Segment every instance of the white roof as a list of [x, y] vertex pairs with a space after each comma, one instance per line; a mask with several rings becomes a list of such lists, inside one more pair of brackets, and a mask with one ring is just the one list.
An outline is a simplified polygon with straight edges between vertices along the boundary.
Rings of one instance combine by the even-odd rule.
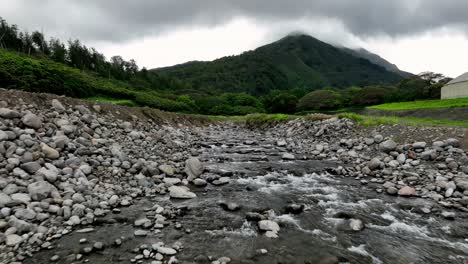
[[448, 83], [447, 84], [447, 85], [456, 84], [454, 83], [468, 82], [468, 72], [465, 73], [454, 79]]

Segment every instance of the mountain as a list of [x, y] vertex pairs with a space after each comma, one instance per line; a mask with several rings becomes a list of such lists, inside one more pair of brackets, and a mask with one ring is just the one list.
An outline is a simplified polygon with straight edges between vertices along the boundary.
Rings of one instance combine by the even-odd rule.
[[373, 56], [359, 52], [352, 52], [341, 49], [307, 35], [290, 35], [280, 40], [253, 50], [245, 52], [240, 55], [224, 57], [210, 62], [195, 61], [169, 67], [154, 69], [150, 71], [158, 74], [176, 78], [191, 83], [193, 89], [217, 92], [245, 92], [255, 95], [263, 95], [272, 90], [282, 90], [298, 88], [309, 91], [327, 87], [345, 88], [351, 86], [384, 85], [395, 84], [404, 78], [404, 74], [397, 71], [388, 69], [376, 60], [377, 55]]
[[375, 64], [379, 65], [383, 67], [389, 71], [394, 72], [404, 77], [409, 77], [413, 75], [413, 74], [400, 70], [396, 65], [391, 63], [378, 55], [371, 52], [363, 48], [353, 49], [343, 47], [339, 49], [341, 49], [344, 51], [349, 53], [354, 56], [364, 58]]

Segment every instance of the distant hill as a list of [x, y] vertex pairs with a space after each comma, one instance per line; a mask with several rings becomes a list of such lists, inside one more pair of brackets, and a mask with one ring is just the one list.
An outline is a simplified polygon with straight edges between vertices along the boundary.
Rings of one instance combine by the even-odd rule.
[[351, 54], [355, 56], [364, 58], [375, 64], [379, 65], [390, 71], [394, 72], [404, 77], [409, 77], [414, 75], [408, 72], [402, 71], [396, 66], [397, 65], [391, 63], [378, 55], [371, 52], [363, 48], [354, 49], [344, 48], [343, 46], [342, 50]]
[[255, 95], [263, 95], [272, 90], [284, 90], [298, 88], [309, 91], [327, 87], [345, 88], [350, 86], [385, 85], [395, 84], [401, 80], [407, 75], [377, 55], [367, 52], [347, 50], [333, 46], [307, 35], [292, 35], [272, 43], [244, 53], [240, 55], [224, 57], [210, 62], [195, 61], [169, 67], [154, 69], [150, 71], [163, 75], [176, 78], [191, 84], [194, 89], [222, 92], [245, 92]]

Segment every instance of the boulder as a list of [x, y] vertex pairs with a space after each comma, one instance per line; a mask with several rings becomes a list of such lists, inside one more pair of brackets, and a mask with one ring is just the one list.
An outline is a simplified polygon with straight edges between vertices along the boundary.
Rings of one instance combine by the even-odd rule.
[[182, 186], [173, 186], [169, 187], [169, 194], [171, 198], [182, 199], [189, 199], [197, 197], [195, 193], [191, 192], [190, 192], [189, 188]]
[[6, 108], [0, 108], [0, 117], [7, 119], [11, 119], [18, 118], [21, 116], [19, 112]]
[[58, 193], [57, 189], [52, 185], [49, 183], [45, 181], [37, 181], [39, 182], [35, 182], [28, 185], [28, 191], [32, 199], [36, 201], [40, 201], [54, 195], [54, 193]]
[[390, 152], [395, 150], [397, 146], [396, 142], [390, 139], [391, 140], [387, 140], [379, 144], [379, 149], [383, 152], [389, 153]]
[[34, 114], [30, 113], [29, 113], [24, 116], [23, 115], [22, 121], [24, 125], [31, 128], [38, 129], [42, 126], [42, 121], [40, 117]]
[[416, 195], [416, 190], [414, 188], [407, 186], [406, 186], [402, 188], [398, 191], [398, 195], [406, 197], [412, 196]]
[[190, 181], [194, 181], [193, 180], [198, 177], [202, 174], [204, 169], [203, 165], [198, 158], [190, 158], [186, 160], [185, 165], [185, 170], [184, 170], [188, 177], [186, 178]]
[[60, 156], [58, 151], [53, 148], [52, 148], [46, 144], [42, 143], [41, 144], [41, 149], [44, 154], [46, 158], [51, 159], [58, 159]]

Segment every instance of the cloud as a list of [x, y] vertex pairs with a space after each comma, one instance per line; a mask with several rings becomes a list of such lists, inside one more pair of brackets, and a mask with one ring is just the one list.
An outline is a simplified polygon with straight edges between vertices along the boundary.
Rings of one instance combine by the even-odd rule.
[[19, 24], [21, 28], [32, 30], [42, 28], [47, 33], [61, 37], [76, 37], [86, 41], [103, 41], [122, 42], [136, 39], [149, 35], [158, 36], [170, 30], [183, 28], [212, 27], [228, 23], [237, 18], [245, 18], [255, 20], [261, 23], [274, 23], [294, 25], [298, 21], [331, 21], [339, 24], [344, 31], [360, 38], [381, 36], [402, 37], [442, 28], [449, 28], [461, 31], [468, 35], [468, 17], [465, 12], [468, 8], [468, 1], [460, 0], [350, 0], [207, 0], [83, 0], [45, 0], [39, 1], [17, 0], [2, 0], [0, 4], [1, 14], [7, 21]]

